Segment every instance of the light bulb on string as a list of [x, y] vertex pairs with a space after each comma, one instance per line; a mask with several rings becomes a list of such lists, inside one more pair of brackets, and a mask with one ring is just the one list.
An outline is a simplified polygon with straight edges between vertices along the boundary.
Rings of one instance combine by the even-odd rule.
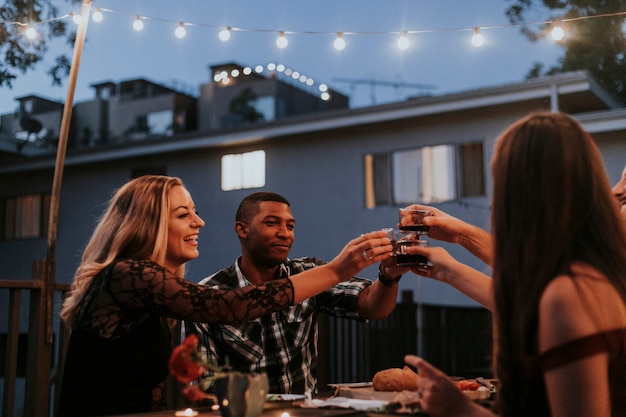
[[76, 25], [80, 25], [81, 21], [82, 23], [82, 18], [80, 14], [70, 13], [70, 17], [71, 16], [73, 21]]
[[101, 8], [96, 8], [93, 14], [92, 15], [92, 19], [93, 21], [98, 23], [102, 21], [103, 19], [103, 15], [100, 9]]
[[38, 33], [37, 32], [32, 25], [29, 25], [27, 29], [25, 31], [25, 36], [29, 39], [31, 40], [36, 38]]
[[144, 24], [140, 16], [136, 16], [136, 18], [134, 22], [133, 23], [133, 29], [136, 31], [140, 31], [144, 28]]
[[288, 43], [288, 41], [283, 30], [279, 32], [279, 36], [276, 40], [276, 44], [279, 48], [283, 49], [287, 47]]
[[220, 31], [218, 35], [219, 39], [224, 42], [228, 41], [230, 39], [231, 33], [231, 27], [229, 26]]
[[182, 22], [180, 22], [178, 27], [175, 30], [175, 36], [179, 39], [181, 39], [185, 37], [186, 35], [186, 31], [184, 27], [184, 23]]
[[474, 46], [479, 47], [483, 45], [484, 43], [484, 39], [480, 31], [479, 27], [474, 27], [474, 33], [472, 37], [471, 41]]
[[333, 44], [335, 49], [339, 51], [343, 51], [345, 49], [346, 45], [346, 43], [342, 36], [342, 32], [338, 32], [337, 34], [337, 38], [335, 40]]
[[560, 26], [560, 19], [559, 21], [558, 19], [554, 21], [554, 26], [551, 32], [551, 36], [555, 41], [559, 41], [563, 39], [565, 35], [564, 31], [563, 30]]
[[408, 34], [406, 30], [404, 30], [398, 39], [397, 42], [397, 47], [402, 50], [407, 50], [410, 44], [407, 35]]

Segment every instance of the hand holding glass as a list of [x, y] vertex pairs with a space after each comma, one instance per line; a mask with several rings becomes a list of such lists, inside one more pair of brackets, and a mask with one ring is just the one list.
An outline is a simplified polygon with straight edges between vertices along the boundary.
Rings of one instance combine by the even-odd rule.
[[399, 210], [399, 221], [398, 226], [400, 230], [405, 231], [412, 231], [418, 234], [426, 234], [429, 230], [429, 226], [424, 225], [423, 221], [425, 217], [433, 215], [430, 210], [422, 209], [412, 209], [404, 208]]
[[410, 254], [406, 253], [406, 247], [419, 246], [424, 247], [428, 245], [427, 241], [419, 239], [419, 235], [412, 231], [396, 230], [389, 228], [390, 229], [385, 229], [393, 247], [392, 256], [396, 258], [396, 266], [403, 267], [411, 267], [428, 265], [428, 260], [424, 255]]

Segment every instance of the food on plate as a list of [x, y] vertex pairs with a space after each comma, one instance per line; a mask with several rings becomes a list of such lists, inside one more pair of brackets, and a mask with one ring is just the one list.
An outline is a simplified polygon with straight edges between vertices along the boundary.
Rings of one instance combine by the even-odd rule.
[[461, 380], [459, 381], [455, 381], [456, 386], [468, 397], [473, 400], [480, 400], [489, 398], [491, 394], [490, 389], [480, 384], [475, 380]]
[[418, 388], [418, 380], [419, 376], [410, 368], [408, 366], [404, 366], [404, 368], [391, 368], [379, 371], [374, 376], [372, 381], [374, 390], [379, 391], [416, 391]]

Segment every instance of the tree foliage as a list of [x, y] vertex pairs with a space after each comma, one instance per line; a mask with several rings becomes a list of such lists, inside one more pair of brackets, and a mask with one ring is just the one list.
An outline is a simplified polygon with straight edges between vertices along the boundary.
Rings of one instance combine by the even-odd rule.
[[[0, 87], [12, 87], [12, 82], [21, 74], [25, 74], [30, 71], [37, 70], [43, 65], [48, 76], [50, 76], [52, 85], [61, 85], [69, 72], [71, 61], [67, 55], [61, 54], [52, 58], [51, 63], [44, 64], [51, 43], [56, 39], [65, 39], [69, 44], [73, 45], [76, 35], [75, 31], [70, 30], [67, 19], [57, 19], [60, 15], [58, 7], [53, 4], [53, 0], [4, 0], [0, 8], [0, 57]], [[36, 28], [40, 35], [31, 41], [24, 35], [24, 31], [30, 22], [37, 23]], [[78, 4], [81, 0], [64, 0], [69, 4]]]
[[[513, 0], [513, 4], [507, 9], [507, 16], [512, 24], [522, 24], [528, 22], [575, 19], [561, 23], [566, 35], [559, 43], [564, 49], [564, 54], [553, 67], [544, 69], [542, 64], [536, 62], [528, 73], [528, 77], [580, 70], [588, 70], [604, 87], [626, 103], [626, 42], [623, 25], [626, 15], [617, 13], [626, 12], [626, 0]], [[522, 32], [533, 42], [550, 35], [552, 24], [548, 23], [536, 30], [522, 25]], [[545, 13], [537, 20], [537, 9], [542, 9]]]

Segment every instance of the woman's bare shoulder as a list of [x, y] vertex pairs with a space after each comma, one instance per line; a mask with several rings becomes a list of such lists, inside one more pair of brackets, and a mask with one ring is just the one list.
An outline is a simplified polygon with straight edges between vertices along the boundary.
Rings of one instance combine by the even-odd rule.
[[604, 275], [590, 265], [578, 264], [571, 267], [571, 275], [564, 274], [556, 277], [546, 286], [539, 303], [539, 320], [541, 337], [543, 348], [548, 348], [601, 331], [626, 325], [626, 308], [619, 293]]

